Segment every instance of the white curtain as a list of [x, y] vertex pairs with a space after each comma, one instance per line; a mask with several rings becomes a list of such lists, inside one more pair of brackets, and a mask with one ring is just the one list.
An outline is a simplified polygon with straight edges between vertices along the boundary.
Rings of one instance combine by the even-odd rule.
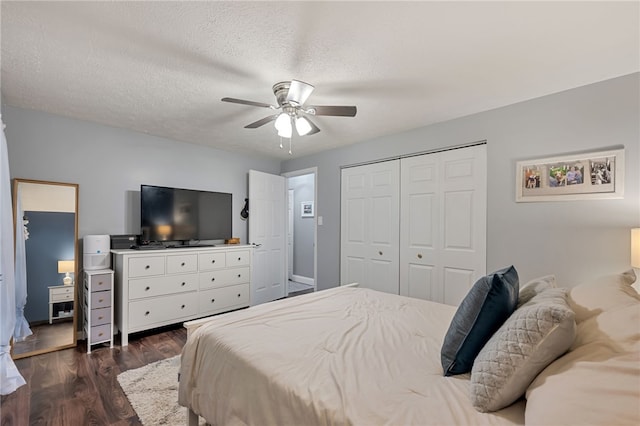
[[24, 219], [24, 213], [22, 209], [20, 193], [19, 192], [15, 201], [16, 205], [15, 236], [15, 286], [16, 320], [13, 339], [16, 343], [22, 341], [27, 337], [33, 334], [24, 315], [24, 308], [27, 302], [27, 286], [26, 261], [25, 240], [28, 236]]
[[8, 165], [8, 154], [4, 128], [0, 115], [0, 395], [9, 394], [26, 383], [14, 364], [10, 354], [10, 341], [14, 331], [16, 315], [15, 300], [14, 255], [13, 220], [11, 194], [10, 175]]

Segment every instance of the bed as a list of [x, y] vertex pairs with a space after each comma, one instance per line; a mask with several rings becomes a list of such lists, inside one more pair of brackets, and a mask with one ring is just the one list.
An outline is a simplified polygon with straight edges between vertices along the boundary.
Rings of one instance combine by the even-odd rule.
[[[571, 337], [561, 355], [527, 355], [524, 367], [536, 370], [523, 384], [507, 383], [507, 387], [519, 387], [516, 397], [504, 407], [479, 410], [470, 394], [476, 392], [487, 372], [479, 366], [494, 364], [494, 351], [486, 351], [506, 325], [506, 321], [486, 344], [476, 359], [489, 359], [489, 364], [475, 361], [472, 372], [443, 376], [443, 347], [460, 308], [351, 286], [346, 286], [281, 300], [205, 319], [187, 323], [188, 338], [182, 353], [179, 388], [179, 403], [189, 409], [189, 425], [196, 425], [200, 416], [213, 425], [295, 425], [552, 424], [638, 424], [640, 419], [640, 297], [630, 284], [636, 279], [631, 271], [579, 286], [567, 293], [566, 302], [571, 308]], [[520, 287], [518, 303], [523, 306], [523, 292], [556, 286], [551, 276]], [[508, 375], [522, 383], [521, 363]], [[614, 396], [604, 399], [601, 389], [607, 389]], [[511, 368], [501, 366], [496, 369], [499, 375]], [[486, 382], [480, 386], [486, 397]], [[511, 316], [524, 309], [519, 305]]]

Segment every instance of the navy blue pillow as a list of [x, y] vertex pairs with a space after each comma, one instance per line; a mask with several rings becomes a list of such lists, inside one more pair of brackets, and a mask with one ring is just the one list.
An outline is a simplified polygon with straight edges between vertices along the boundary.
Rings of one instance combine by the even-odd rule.
[[516, 269], [510, 266], [483, 277], [477, 281], [459, 306], [453, 318], [444, 340], [441, 352], [441, 360], [445, 376], [455, 375], [470, 372], [476, 357], [485, 344], [490, 338], [514, 311], [517, 305], [519, 290], [519, 281]]

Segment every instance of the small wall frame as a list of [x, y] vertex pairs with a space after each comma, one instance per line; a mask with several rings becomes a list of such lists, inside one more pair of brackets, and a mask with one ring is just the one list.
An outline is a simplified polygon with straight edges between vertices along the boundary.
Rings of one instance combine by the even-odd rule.
[[314, 217], [314, 202], [312, 201], [303, 201], [305, 202], [301, 202], [301, 217]]
[[516, 165], [516, 202], [541, 202], [598, 199], [617, 199], [624, 198], [624, 148], [614, 150], [596, 151], [577, 154], [518, 161]]

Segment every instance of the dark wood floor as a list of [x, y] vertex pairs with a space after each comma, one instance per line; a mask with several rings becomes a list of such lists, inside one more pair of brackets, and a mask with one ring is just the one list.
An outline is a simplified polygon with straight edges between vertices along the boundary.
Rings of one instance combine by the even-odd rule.
[[130, 337], [129, 346], [124, 348], [117, 346], [112, 349], [107, 346], [93, 346], [91, 355], [86, 354], [85, 342], [79, 342], [77, 347], [14, 361], [27, 383], [14, 393], [1, 398], [0, 413], [0, 426], [47, 425], [57, 426], [94, 425], [142, 425], [117, 381], [117, 375], [124, 371], [137, 368], [153, 362], [180, 354], [186, 340], [186, 331], [180, 324], [170, 328], [156, 330], [152, 333], [134, 335]]

